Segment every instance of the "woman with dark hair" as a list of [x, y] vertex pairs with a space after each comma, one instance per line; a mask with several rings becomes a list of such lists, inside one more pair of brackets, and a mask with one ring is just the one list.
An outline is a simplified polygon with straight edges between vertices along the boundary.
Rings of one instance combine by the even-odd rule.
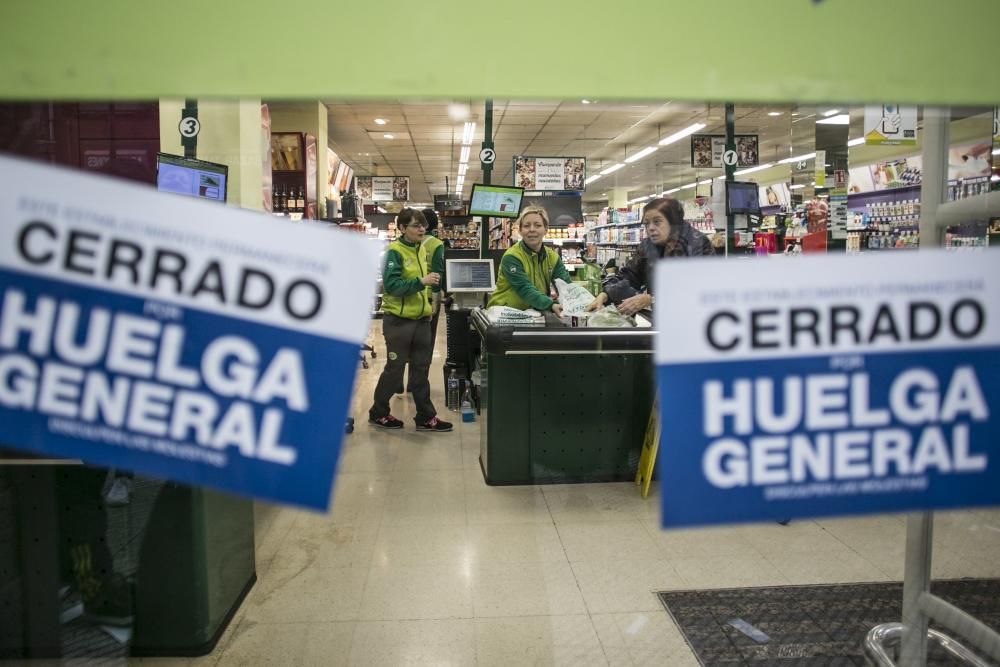
[[651, 201], [644, 208], [642, 222], [646, 230], [646, 237], [626, 266], [603, 283], [603, 290], [587, 308], [591, 311], [597, 310], [609, 302], [614, 303], [622, 314], [629, 316], [652, 306], [654, 299], [652, 292], [653, 284], [652, 269], [655, 262], [663, 257], [711, 256], [715, 252], [709, 238], [684, 220], [683, 206], [678, 200], [671, 198], [659, 198]]
[[390, 414], [389, 401], [402, 382], [404, 367], [409, 363], [413, 398], [416, 408], [416, 431], [443, 432], [452, 431], [452, 424], [438, 419], [430, 395], [428, 376], [432, 355], [430, 320], [432, 312], [431, 296], [428, 288], [440, 284], [440, 275], [431, 270], [427, 247], [423, 244], [426, 234], [427, 223], [422, 212], [406, 207], [397, 217], [397, 226], [402, 232], [402, 236], [390, 244], [386, 252], [383, 270], [383, 315], [382, 324], [387, 350], [387, 361], [375, 389], [373, 404], [369, 411], [369, 423], [379, 428], [398, 429], [403, 428], [403, 422]]

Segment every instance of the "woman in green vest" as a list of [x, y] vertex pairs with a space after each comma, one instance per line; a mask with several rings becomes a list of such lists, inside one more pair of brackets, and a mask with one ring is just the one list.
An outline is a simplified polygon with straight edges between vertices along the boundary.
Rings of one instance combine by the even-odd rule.
[[[431, 295], [432, 313], [430, 321], [431, 333], [431, 349], [432, 357], [436, 341], [436, 337], [442, 300], [444, 296], [445, 275], [444, 242], [438, 238], [437, 229], [439, 225], [439, 221], [436, 211], [432, 208], [425, 208], [422, 213], [427, 223], [427, 227], [423, 245], [427, 251], [431, 271], [440, 275], [439, 282], [431, 287]], [[406, 393], [413, 393], [412, 371], [406, 381]], [[397, 393], [403, 393], [401, 386], [397, 389]]]
[[390, 244], [386, 252], [383, 273], [382, 325], [387, 349], [387, 360], [374, 392], [374, 400], [369, 412], [369, 423], [379, 428], [398, 429], [403, 428], [403, 422], [391, 415], [389, 403], [397, 387], [401, 386], [405, 366], [409, 363], [413, 397], [416, 409], [416, 431], [443, 432], [452, 431], [452, 424], [438, 419], [430, 395], [428, 376], [432, 355], [430, 319], [432, 314], [431, 293], [429, 288], [439, 284], [441, 276], [431, 270], [427, 247], [423, 245], [427, 224], [422, 212], [405, 207], [396, 219], [403, 236]]
[[488, 306], [507, 306], [521, 310], [533, 308], [541, 312], [550, 311], [561, 317], [561, 307], [548, 295], [556, 277], [570, 283], [571, 278], [560, 257], [553, 249], [544, 246], [544, 239], [549, 223], [548, 213], [542, 207], [527, 207], [521, 213], [516, 223], [522, 239], [506, 251], [501, 260], [496, 290], [488, 302]]

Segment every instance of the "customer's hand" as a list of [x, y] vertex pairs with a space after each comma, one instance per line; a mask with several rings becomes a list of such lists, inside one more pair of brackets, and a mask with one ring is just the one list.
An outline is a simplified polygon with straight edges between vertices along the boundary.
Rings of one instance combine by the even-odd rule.
[[624, 300], [618, 307], [618, 311], [623, 315], [628, 316], [634, 315], [640, 311], [649, 308], [652, 303], [652, 297], [648, 294], [639, 294]]
[[431, 272], [421, 278], [421, 283], [426, 286], [437, 286], [440, 282], [440, 275], [435, 272]]
[[562, 309], [561, 305], [557, 303], [553, 303], [551, 310], [557, 317], [562, 317]]
[[600, 309], [606, 304], [608, 300], [608, 296], [606, 292], [601, 292], [595, 299], [595, 300], [588, 305], [585, 310], [587, 312], [593, 312]]

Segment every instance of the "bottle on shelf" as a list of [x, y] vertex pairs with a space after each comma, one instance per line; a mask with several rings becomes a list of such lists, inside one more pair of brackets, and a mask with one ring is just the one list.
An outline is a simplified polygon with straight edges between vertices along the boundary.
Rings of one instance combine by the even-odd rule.
[[274, 203], [273, 208], [276, 213], [285, 213], [287, 209], [286, 204], [285, 192], [283, 187], [280, 187], [275, 190]]
[[305, 196], [304, 189], [301, 185], [297, 192], [296, 203], [298, 212], [304, 213], [305, 209]]
[[466, 383], [466, 386], [462, 396], [461, 406], [462, 422], [471, 422], [475, 421], [475, 416], [472, 404], [471, 383]]
[[459, 381], [456, 374], [456, 370], [452, 369], [447, 380], [447, 394], [446, 407], [452, 411], [458, 411], [459, 407]]

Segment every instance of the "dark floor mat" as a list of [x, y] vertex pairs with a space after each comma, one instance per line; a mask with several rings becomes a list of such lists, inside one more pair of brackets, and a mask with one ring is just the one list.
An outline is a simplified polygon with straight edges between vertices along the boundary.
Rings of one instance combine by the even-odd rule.
[[[659, 596], [701, 663], [707, 667], [721, 666], [830, 667], [864, 665], [862, 643], [868, 631], [878, 624], [901, 620], [902, 583], [873, 583], [660, 592]], [[995, 630], [1000, 631], [1000, 579], [964, 579], [932, 582], [932, 593], [968, 612]], [[739, 619], [768, 636], [767, 643], [759, 643], [729, 623]], [[932, 643], [927, 665], [956, 665], [955, 661]]]

